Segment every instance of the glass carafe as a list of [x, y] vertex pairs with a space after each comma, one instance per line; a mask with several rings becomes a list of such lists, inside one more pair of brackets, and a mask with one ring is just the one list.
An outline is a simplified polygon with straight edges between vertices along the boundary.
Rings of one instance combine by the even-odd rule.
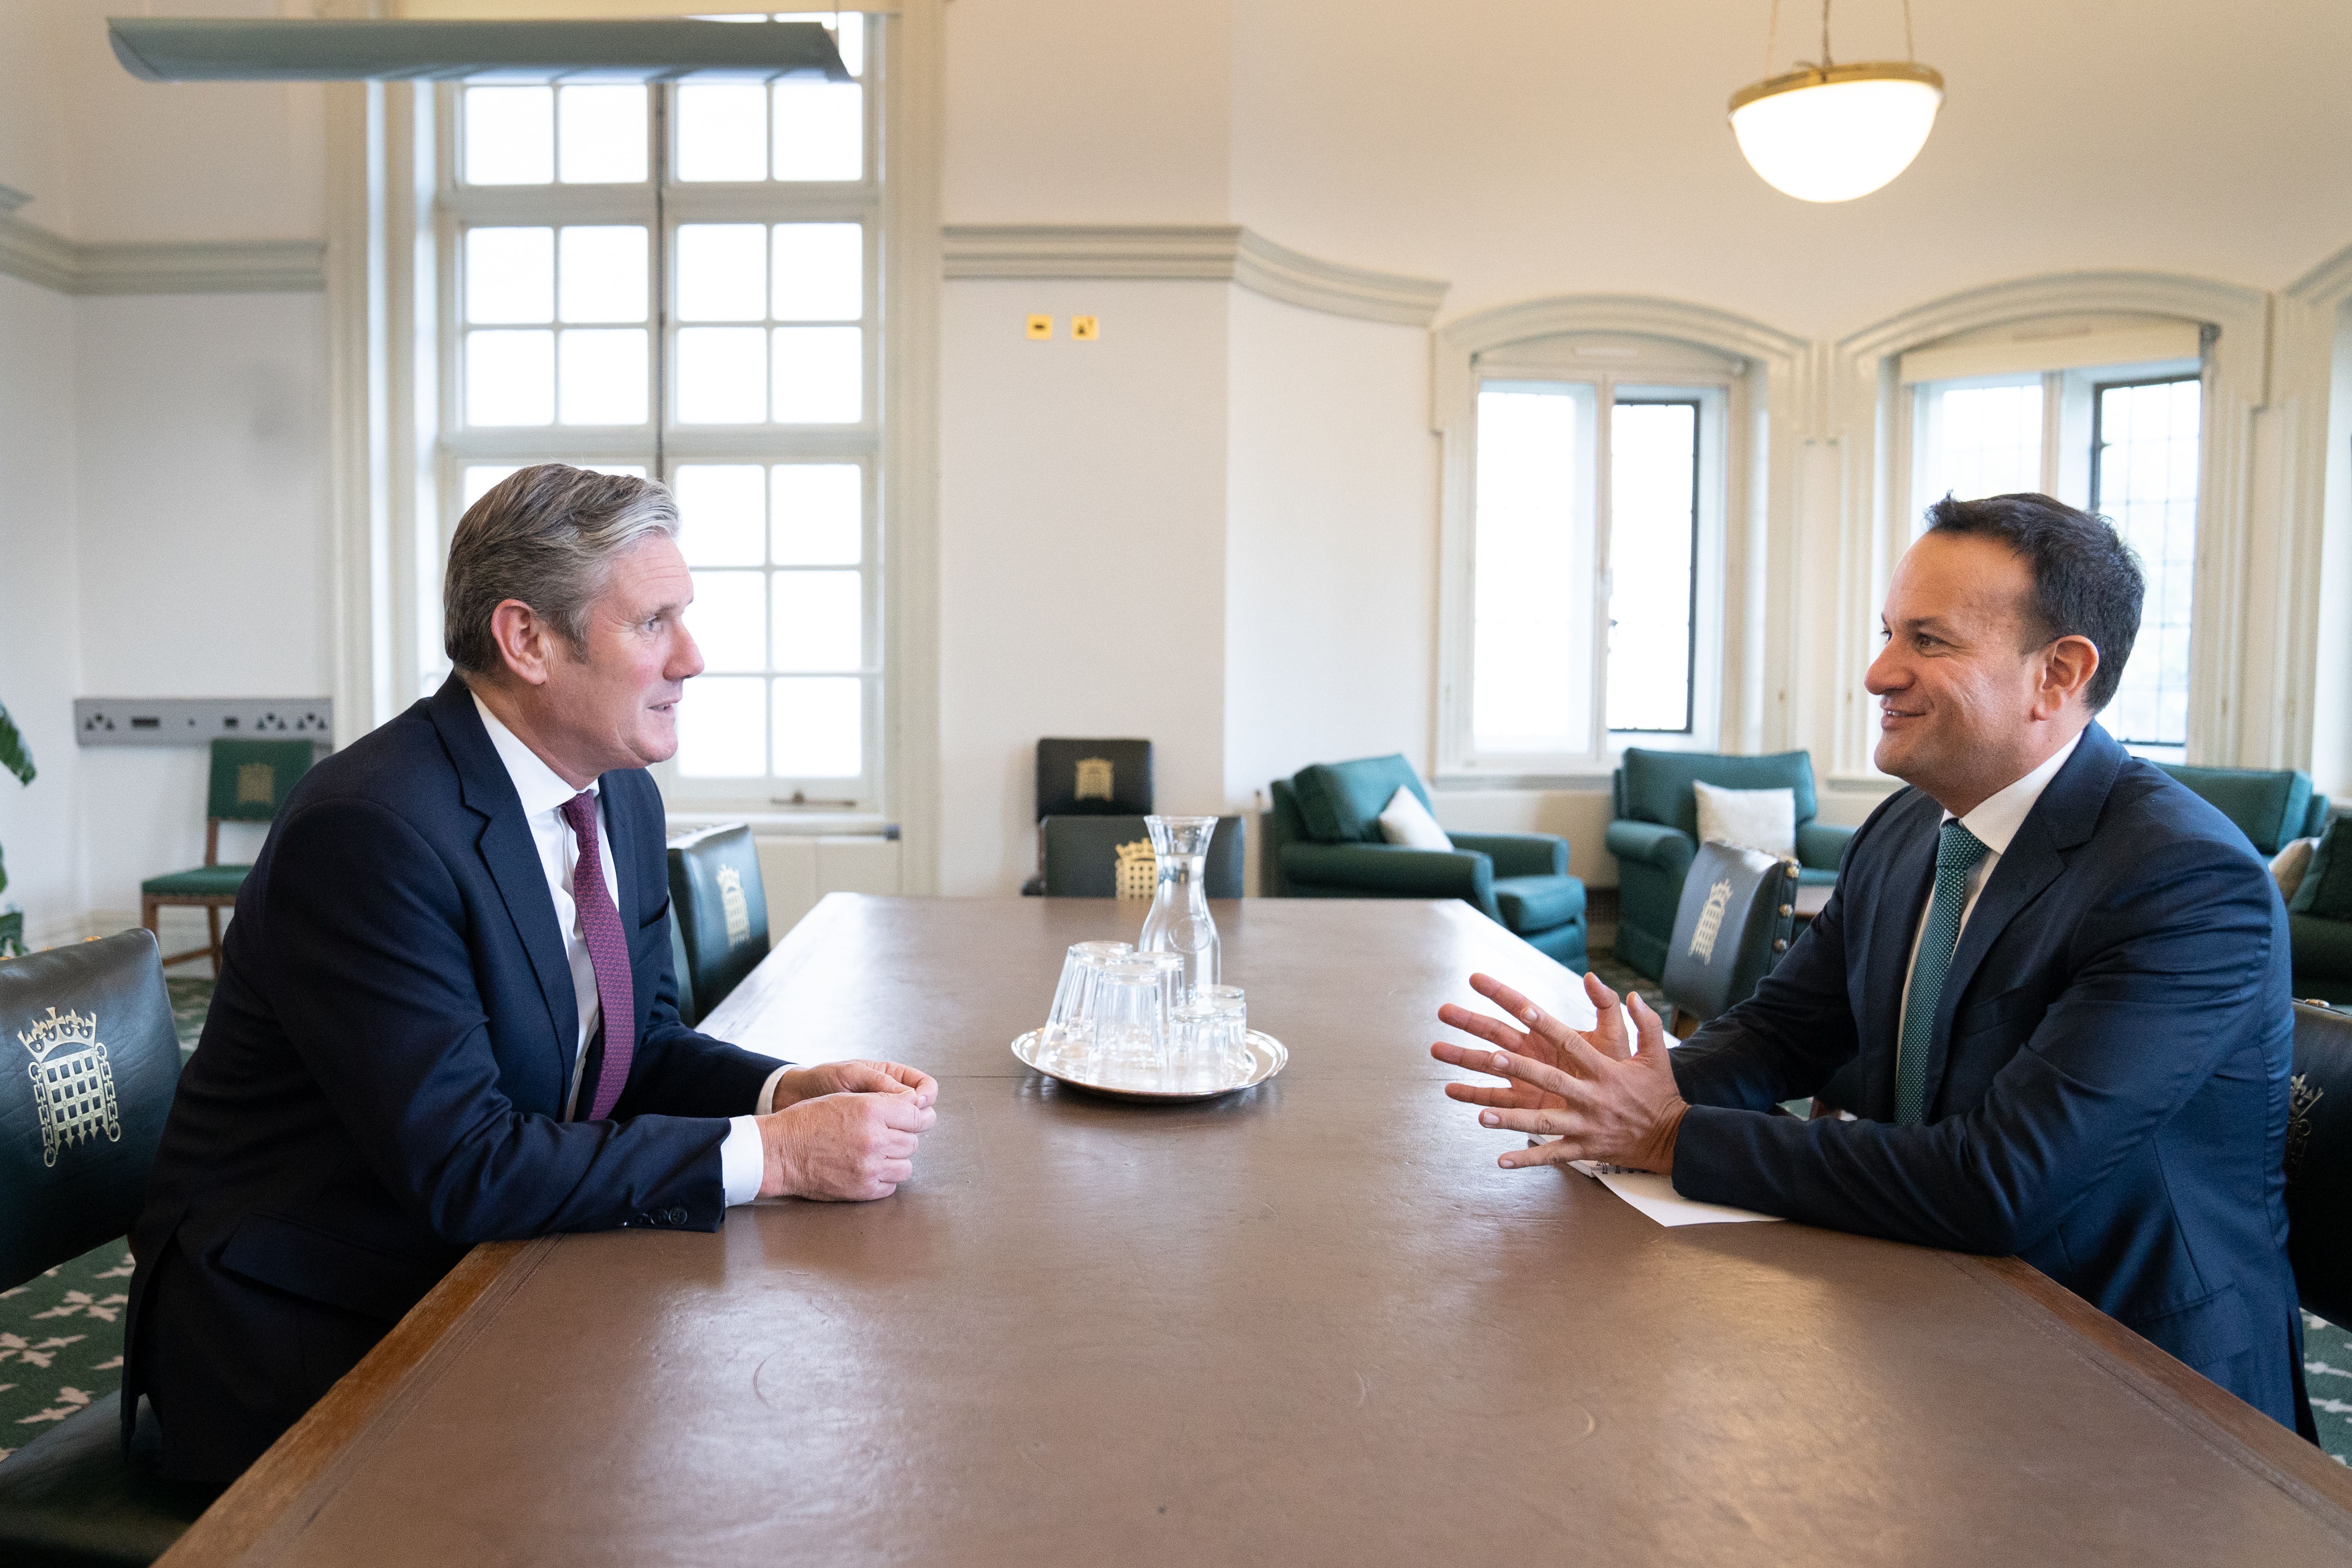
[[1140, 952], [1174, 952], [1184, 957], [1184, 998], [1220, 982], [1220, 939], [1206, 900], [1204, 859], [1219, 819], [1213, 816], [1182, 817], [1154, 815], [1145, 819], [1157, 862], [1155, 897], [1136, 946]]

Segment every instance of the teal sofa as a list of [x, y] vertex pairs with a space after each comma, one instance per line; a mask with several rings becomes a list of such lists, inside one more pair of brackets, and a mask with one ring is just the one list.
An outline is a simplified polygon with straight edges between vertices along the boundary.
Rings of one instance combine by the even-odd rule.
[[[2325, 831], [2329, 816], [2329, 798], [2315, 790], [2309, 775], [2300, 770], [2210, 768], [2158, 764], [2231, 820], [2266, 860], [2296, 838], [2317, 836]], [[2294, 995], [2352, 1006], [2352, 922], [2289, 912]]]
[[1407, 788], [1427, 806], [1429, 794], [1406, 758], [1391, 756], [1307, 767], [1288, 780], [1273, 780], [1263, 881], [1276, 896], [1347, 898], [1459, 898], [1560, 963], [1581, 971], [1587, 956], [1584, 884], [1568, 873], [1570, 850], [1565, 838], [1541, 833], [1451, 833], [1453, 851], [1414, 849], [1385, 842], [1376, 819], [1399, 787]]
[[1853, 829], [1817, 823], [1818, 803], [1809, 753], [1801, 750], [1766, 756], [1737, 756], [1627, 747], [1612, 779], [1614, 816], [1606, 831], [1605, 844], [1620, 863], [1620, 913], [1615, 951], [1619, 959], [1652, 980], [1661, 977], [1686, 873], [1698, 849], [1695, 781], [1734, 789], [1792, 789], [1801, 883], [1833, 883], [1842, 854]]

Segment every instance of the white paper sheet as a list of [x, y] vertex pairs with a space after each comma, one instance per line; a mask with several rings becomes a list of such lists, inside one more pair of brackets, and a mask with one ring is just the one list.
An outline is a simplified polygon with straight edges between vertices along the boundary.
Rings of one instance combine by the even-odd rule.
[[1635, 1209], [1662, 1226], [1675, 1227], [1698, 1224], [1775, 1221], [1783, 1218], [1679, 1197], [1668, 1176], [1588, 1161], [1570, 1161], [1571, 1167], [1601, 1183]]

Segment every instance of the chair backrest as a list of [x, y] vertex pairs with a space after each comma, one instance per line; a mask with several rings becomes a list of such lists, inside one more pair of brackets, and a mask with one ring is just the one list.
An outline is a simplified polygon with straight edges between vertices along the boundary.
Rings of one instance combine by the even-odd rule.
[[2300, 770], [2196, 767], [2158, 763], [2163, 769], [2228, 817], [2264, 856], [2275, 855], [2285, 842], [2310, 831], [2306, 826], [2313, 792], [2311, 776]]
[[0, 962], [0, 1048], [15, 1064], [0, 1069], [0, 1287], [10, 1288], [128, 1232], [135, 1220], [177, 1081], [182, 1060], [155, 937], [142, 929]]
[[1400, 753], [1344, 762], [1311, 765], [1298, 771], [1290, 781], [1291, 792], [1308, 838], [1320, 842], [1382, 842], [1378, 817], [1399, 788], [1407, 788], [1428, 808], [1429, 794], [1409, 760]]
[[1696, 839], [1697, 832], [1696, 803], [1692, 783], [1702, 781], [1722, 789], [1750, 789], [1790, 788], [1794, 791], [1795, 823], [1801, 826], [1818, 815], [1817, 795], [1809, 753], [1801, 750], [1762, 756], [1739, 756], [1626, 747], [1613, 789], [1615, 804], [1622, 817], [1675, 827]]
[[690, 1027], [699, 1023], [702, 1014], [696, 1003], [690, 977], [691, 971], [683, 936], [683, 922], [678, 916], [674, 904], [669, 924], [672, 962], [677, 1007], [681, 1021]]
[[1096, 815], [1117, 816], [1150, 814], [1153, 810], [1152, 746], [1149, 739], [1093, 739], [1044, 738], [1036, 744], [1035, 817], [1040, 821], [1052, 816]]
[[257, 740], [215, 738], [211, 742], [207, 815], [212, 820], [264, 822], [271, 821], [297, 781], [309, 770], [318, 755], [310, 740]]
[[[1144, 817], [1066, 816], [1047, 818], [1040, 826], [1045, 847], [1045, 892], [1047, 896], [1105, 897], [1120, 896], [1121, 848], [1126, 847], [1130, 866], [1128, 895], [1150, 897], [1153, 873]], [[1243, 895], [1246, 830], [1240, 816], [1220, 816], [1205, 859], [1204, 880], [1210, 898], [1237, 898]]]
[[2352, 1323], [2352, 1013], [2304, 1003], [2295, 1003], [2291, 1121], [2285, 1152], [2290, 1259], [2302, 1303], [2306, 1309], [2339, 1324]]
[[1704, 1023], [1745, 1000], [1786, 949], [1793, 925], [1794, 864], [1762, 852], [1710, 841], [1700, 845], [1685, 881], [1661, 985], [1679, 1015]]
[[667, 854], [673, 921], [686, 955], [683, 988], [689, 988], [699, 1016], [711, 1010], [766, 956], [770, 946], [767, 903], [754, 839], [748, 826], [738, 823], [698, 830], [668, 842]]

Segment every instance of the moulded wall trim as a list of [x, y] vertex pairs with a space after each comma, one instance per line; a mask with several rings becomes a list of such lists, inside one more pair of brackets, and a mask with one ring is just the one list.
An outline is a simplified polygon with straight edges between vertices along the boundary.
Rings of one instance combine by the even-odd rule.
[[950, 225], [941, 229], [944, 277], [952, 279], [1094, 278], [1231, 281], [1273, 299], [1339, 316], [1424, 328], [1433, 320], [1449, 285], [1443, 281], [1360, 268], [1305, 255], [1237, 225]]
[[0, 272], [61, 293], [77, 296], [317, 292], [325, 288], [325, 244], [312, 239], [228, 242], [74, 242], [16, 214], [24, 199], [20, 193], [7, 192], [15, 200], [0, 204]]

